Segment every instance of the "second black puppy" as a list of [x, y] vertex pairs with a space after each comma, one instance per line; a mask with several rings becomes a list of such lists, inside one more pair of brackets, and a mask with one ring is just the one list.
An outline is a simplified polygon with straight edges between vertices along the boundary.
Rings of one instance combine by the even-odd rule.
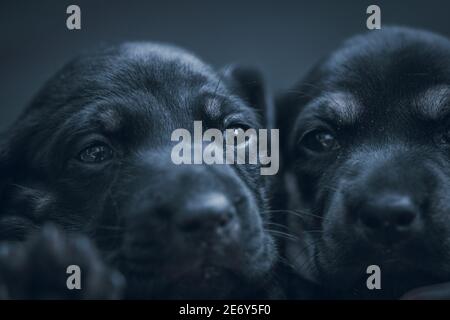
[[[291, 208], [299, 212], [289, 220], [290, 231], [300, 238], [298, 242], [288, 241], [286, 250], [288, 258], [302, 278], [319, 286], [320, 297], [343, 298], [381, 297], [397, 298], [412, 288], [450, 280], [450, 42], [446, 38], [426, 32], [402, 28], [385, 28], [381, 31], [352, 38], [318, 66], [291, 92], [279, 100], [280, 128], [284, 128], [284, 165], [291, 202]], [[372, 264], [381, 268], [381, 290], [369, 290], [365, 283], [369, 276], [365, 271]], [[299, 293], [303, 288], [291, 288]]]
[[[204, 129], [259, 128], [261, 124], [252, 106], [265, 107], [264, 89], [257, 74], [234, 69], [221, 76], [191, 54], [174, 47], [145, 43], [132, 43], [84, 55], [69, 64], [50, 81], [4, 138], [1, 157], [1, 190], [0, 237], [4, 240], [20, 240], [32, 230], [51, 220], [66, 230], [87, 235], [99, 249], [105, 261], [122, 272], [127, 281], [127, 296], [145, 298], [222, 298], [265, 297], [262, 291], [275, 256], [273, 241], [264, 228], [267, 187], [257, 165], [174, 165], [171, 160], [171, 133], [177, 128], [192, 130], [194, 120], [202, 120]], [[45, 250], [53, 249], [51, 243], [41, 248], [45, 257]], [[59, 276], [66, 281], [65, 268]]]

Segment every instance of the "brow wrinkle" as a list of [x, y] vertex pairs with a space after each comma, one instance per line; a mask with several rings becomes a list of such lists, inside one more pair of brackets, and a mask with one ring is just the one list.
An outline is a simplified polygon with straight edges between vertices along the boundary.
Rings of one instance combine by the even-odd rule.
[[324, 93], [309, 103], [311, 110], [314, 110], [319, 113], [323, 111], [325, 112], [329, 111], [341, 122], [347, 123], [351, 124], [356, 122], [361, 110], [358, 103], [353, 95], [349, 93], [343, 92], [324, 92]]
[[419, 112], [424, 116], [428, 118], [434, 119], [438, 119], [444, 117], [446, 113], [450, 112], [450, 87], [447, 85], [442, 85], [427, 89], [420, 97], [416, 102], [416, 106]]

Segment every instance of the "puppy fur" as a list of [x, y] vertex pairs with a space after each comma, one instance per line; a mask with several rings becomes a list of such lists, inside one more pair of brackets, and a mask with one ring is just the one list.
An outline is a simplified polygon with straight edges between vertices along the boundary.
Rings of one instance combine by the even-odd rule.
[[177, 127], [192, 130], [194, 120], [203, 120], [203, 129], [214, 128], [266, 127], [262, 115], [270, 106], [260, 73], [235, 66], [219, 73], [190, 53], [172, 46], [150, 43], [127, 43], [86, 53], [69, 63], [49, 81], [21, 116], [1, 138], [0, 169], [1, 186], [0, 237], [2, 241], [20, 241], [49, 221], [67, 232], [84, 234], [93, 242], [108, 265], [119, 270], [126, 277], [128, 298], [222, 298], [265, 297], [276, 250], [272, 239], [266, 230], [268, 183], [259, 173], [259, 165], [174, 165], [170, 158], [172, 146], [171, 134]]
[[[278, 124], [283, 145], [283, 182], [290, 209], [297, 211], [286, 220], [291, 232], [298, 240], [285, 242], [285, 253], [300, 283], [289, 288], [292, 296], [309, 296], [302, 289], [312, 284], [317, 290], [308, 292], [322, 298], [397, 298], [412, 288], [450, 280], [450, 62], [450, 43], [447, 38], [429, 32], [399, 27], [391, 27], [352, 38], [321, 62], [295, 87], [281, 96], [277, 102]], [[381, 270], [382, 290], [368, 290], [366, 267], [377, 264]]]

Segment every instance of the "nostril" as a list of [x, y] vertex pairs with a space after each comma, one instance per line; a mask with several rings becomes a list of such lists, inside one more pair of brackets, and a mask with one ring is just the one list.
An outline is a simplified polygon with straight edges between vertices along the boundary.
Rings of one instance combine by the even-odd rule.
[[232, 218], [232, 214], [230, 212], [226, 212], [226, 213], [220, 216], [219, 215], [218, 222], [218, 226], [220, 227], [224, 227], [230, 222]]
[[400, 227], [406, 227], [412, 224], [412, 223], [415, 219], [415, 213], [410, 211], [399, 211], [394, 217], [395, 226], [396, 225]]
[[182, 231], [188, 233], [193, 233], [200, 229], [201, 229], [202, 224], [195, 220], [190, 220], [188, 221], [183, 221], [179, 226], [180, 231]]
[[381, 227], [382, 227], [382, 222], [377, 216], [373, 214], [369, 214], [365, 213], [366, 214], [362, 214], [360, 218], [363, 224], [367, 227], [371, 229], [377, 229]]

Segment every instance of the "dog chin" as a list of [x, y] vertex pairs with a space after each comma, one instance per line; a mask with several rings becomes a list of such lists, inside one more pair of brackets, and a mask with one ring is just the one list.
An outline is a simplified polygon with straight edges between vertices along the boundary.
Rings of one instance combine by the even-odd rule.
[[151, 297], [157, 299], [219, 299], [233, 296], [232, 292], [237, 288], [239, 283], [243, 283], [239, 276], [232, 271], [226, 268], [210, 265], [198, 265], [188, 268], [185, 267], [176, 274], [168, 274], [165, 272], [150, 275], [140, 274], [128, 275], [127, 280], [129, 281], [128, 294], [129, 298]]
[[183, 297], [210, 299], [228, 297], [239, 282], [238, 277], [235, 273], [222, 267], [212, 266], [203, 266], [196, 270], [192, 270], [184, 275], [185, 276], [179, 278], [179, 281], [174, 282], [169, 286], [174, 288], [173, 292], [179, 292], [182, 298]]

